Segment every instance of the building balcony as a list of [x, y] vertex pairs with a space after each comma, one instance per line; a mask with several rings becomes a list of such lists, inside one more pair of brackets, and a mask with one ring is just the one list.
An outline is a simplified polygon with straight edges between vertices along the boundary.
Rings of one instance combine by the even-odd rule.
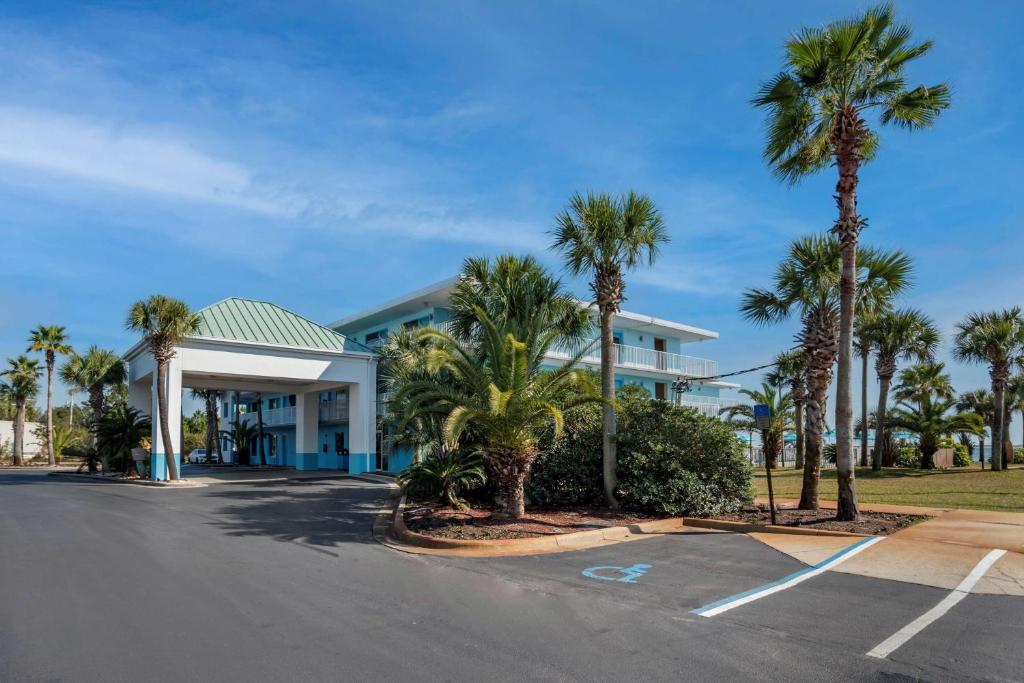
[[[347, 396], [338, 399], [327, 401], [321, 401], [319, 405], [319, 423], [345, 421], [349, 417]], [[290, 426], [296, 424], [296, 409], [293, 405], [279, 408], [263, 410], [263, 423], [265, 427]], [[240, 414], [242, 421], [251, 424], [255, 424], [258, 416], [257, 412], [253, 411]]]
[[[715, 377], [718, 372], [718, 362], [713, 360], [633, 346], [614, 344], [614, 364], [620, 368], [647, 371], [691, 377]], [[580, 344], [575, 348], [562, 344], [555, 344], [549, 350], [547, 356], [561, 360], [568, 360], [579, 352]], [[587, 341], [588, 347], [581, 358], [582, 362], [589, 364], [600, 364], [601, 356], [599, 343]]]
[[738, 405], [741, 402], [735, 399], [693, 395], [683, 394], [677, 402], [681, 406], [693, 408], [703, 415], [710, 417], [718, 417], [721, 411], [732, 406]]

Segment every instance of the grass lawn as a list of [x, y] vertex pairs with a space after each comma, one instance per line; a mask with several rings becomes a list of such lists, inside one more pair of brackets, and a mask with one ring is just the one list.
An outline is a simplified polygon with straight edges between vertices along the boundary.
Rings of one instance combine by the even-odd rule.
[[[1024, 467], [1016, 466], [1005, 472], [982, 471], [977, 466], [970, 468], [926, 471], [907, 469], [886, 469], [877, 474], [869, 468], [857, 468], [856, 476], [858, 500], [863, 503], [879, 503], [933, 507], [968, 508], [1024, 512]], [[773, 470], [773, 488], [777, 498], [799, 498], [802, 480], [802, 472], [789, 468]], [[836, 470], [821, 471], [820, 495], [823, 500], [835, 500], [837, 495]], [[764, 469], [755, 470], [755, 487], [758, 496], [768, 496]]]

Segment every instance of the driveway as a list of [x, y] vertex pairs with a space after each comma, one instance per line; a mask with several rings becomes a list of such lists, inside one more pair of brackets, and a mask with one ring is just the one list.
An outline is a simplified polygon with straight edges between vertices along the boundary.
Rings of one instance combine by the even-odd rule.
[[1020, 680], [1024, 658], [1019, 646], [1024, 598], [971, 594], [883, 660], [865, 653], [946, 598], [948, 590], [831, 571], [709, 619], [692, 613], [695, 608], [778, 580], [807, 566], [747, 536], [708, 532], [663, 536], [579, 552], [516, 558], [449, 558], [399, 553], [373, 542], [370, 526], [388, 494], [387, 486], [348, 478], [234, 484], [175, 490], [54, 479], [38, 473], [1, 472], [0, 481], [0, 677], [1, 681], [456, 680], [951, 680]]

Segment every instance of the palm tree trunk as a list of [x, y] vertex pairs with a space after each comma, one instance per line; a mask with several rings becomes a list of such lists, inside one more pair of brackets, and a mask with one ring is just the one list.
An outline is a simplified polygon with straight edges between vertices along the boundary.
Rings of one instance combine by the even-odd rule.
[[175, 457], [174, 448], [169, 427], [167, 385], [168, 359], [160, 358], [158, 362], [157, 385], [159, 418], [161, 434], [163, 442], [166, 466], [169, 480], [176, 482], [179, 478], [177, 464]]
[[886, 375], [879, 376], [879, 390], [878, 405], [876, 411], [875, 447], [872, 459], [872, 467], [873, 471], [880, 471], [882, 467], [882, 444], [886, 443], [885, 434], [887, 411], [887, 400], [892, 376]]
[[1012, 454], [1013, 450], [1011, 433], [1012, 421], [1012, 411], [1008, 405], [1005, 411], [1003, 430], [1004, 440], [1002, 450], [1002, 466], [1004, 470], [1008, 468], [1010, 462], [1012, 462]]
[[805, 455], [804, 416], [804, 400], [794, 401], [794, 408], [795, 416], [794, 423], [796, 437], [795, 444], [795, 469], [802, 469], [804, 465]]
[[258, 441], [259, 463], [261, 467], [266, 467], [266, 458], [264, 438], [263, 409], [262, 411], [262, 393], [258, 391], [256, 395], [257, 401]]
[[841, 241], [842, 269], [840, 287], [840, 311], [836, 403], [837, 474], [838, 492], [836, 520], [853, 522], [859, 515], [856, 492], [853, 451], [852, 366], [856, 287], [856, 258], [857, 242], [862, 223], [857, 212], [857, 190], [861, 143], [866, 133], [863, 122], [856, 109], [851, 106], [841, 111], [832, 134], [839, 177], [836, 187], [836, 198], [839, 214], [833, 229]]
[[205, 396], [206, 426], [205, 445], [208, 463], [212, 461], [212, 457], [214, 437], [214, 432], [216, 416], [212, 393], [208, 392]]
[[985, 466], [984, 451], [984, 426], [979, 437], [979, 452], [980, 456], [981, 470], [983, 471]]
[[492, 517], [518, 519], [524, 516], [525, 512], [524, 496], [525, 482], [529, 474], [536, 453], [527, 453], [503, 450], [488, 451], [485, 456], [495, 487], [494, 501], [492, 511]]
[[47, 351], [46, 355], [47, 373], [47, 450], [48, 464], [52, 466], [56, 465], [53, 438], [53, 373], [55, 360], [53, 351]]
[[26, 399], [20, 398], [15, 401], [15, 410], [14, 433], [12, 459], [12, 465], [17, 466], [24, 466], [24, 437], [26, 406]]
[[992, 383], [992, 388], [994, 407], [993, 415], [992, 442], [992, 453], [991, 470], [998, 471], [1002, 469], [1002, 460], [1001, 451], [1004, 438], [1004, 433], [1003, 429], [1005, 412], [1005, 402], [1003, 382], [995, 379]]
[[603, 479], [606, 504], [613, 509], [618, 509], [619, 504], [616, 498], [617, 482], [617, 468], [616, 415], [614, 405], [615, 397], [614, 363], [616, 350], [614, 345], [613, 330], [614, 311], [608, 307], [602, 307], [600, 314], [602, 395], [605, 401], [603, 408]]
[[861, 411], [861, 443], [860, 466], [865, 467], [868, 465], [868, 384], [869, 362], [869, 355], [866, 351], [861, 357], [862, 362]]
[[805, 450], [802, 487], [799, 508], [806, 510], [819, 510], [819, 482], [822, 457], [825, 407], [827, 384], [824, 391], [811, 390], [805, 409]]

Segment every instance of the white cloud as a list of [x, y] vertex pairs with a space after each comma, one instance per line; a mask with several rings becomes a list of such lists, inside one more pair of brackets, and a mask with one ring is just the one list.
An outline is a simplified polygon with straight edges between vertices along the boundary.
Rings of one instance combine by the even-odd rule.
[[287, 202], [262, 197], [254, 186], [252, 174], [244, 166], [208, 155], [185, 142], [151, 131], [29, 109], [0, 107], [0, 162], [125, 189], [172, 196], [200, 202], [229, 206], [267, 214], [287, 215], [294, 212]]

